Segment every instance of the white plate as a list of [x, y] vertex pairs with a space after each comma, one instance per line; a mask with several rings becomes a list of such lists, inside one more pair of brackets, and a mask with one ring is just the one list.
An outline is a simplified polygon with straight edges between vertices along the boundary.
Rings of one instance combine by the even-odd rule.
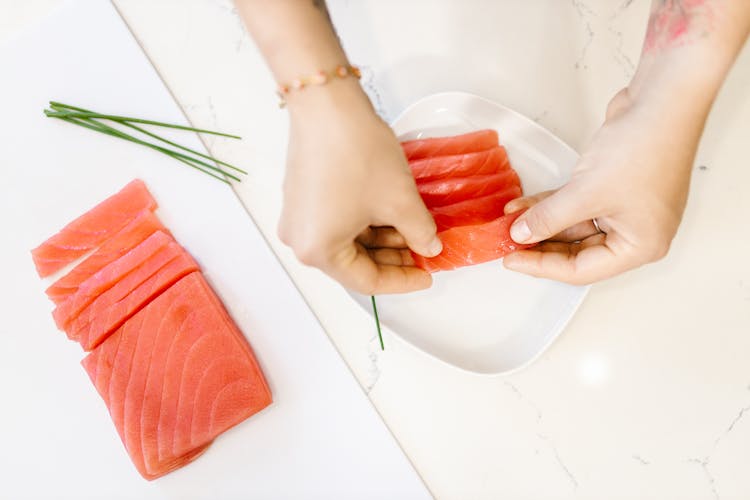
[[[438, 359], [467, 371], [483, 374], [506, 374], [526, 366], [539, 356], [562, 331], [588, 292], [588, 287], [578, 287], [526, 276], [506, 270], [500, 260], [453, 271], [435, 273], [433, 286], [428, 290], [405, 295], [378, 296], [377, 301], [381, 323], [402, 339]], [[533, 193], [558, 187], [568, 179], [579, 155], [554, 135], [526, 117], [501, 105], [471, 94], [460, 92], [446, 92], [425, 97], [409, 107], [394, 121], [393, 128], [402, 140], [456, 134], [488, 128], [497, 130], [514, 167], [520, 175], [525, 193]], [[353, 294], [353, 298], [368, 312], [372, 314], [369, 297]]]

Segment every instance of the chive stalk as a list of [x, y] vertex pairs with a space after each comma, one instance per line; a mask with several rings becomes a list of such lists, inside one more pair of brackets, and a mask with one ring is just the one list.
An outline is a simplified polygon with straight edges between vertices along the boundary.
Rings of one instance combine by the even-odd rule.
[[[236, 166], [169, 140], [139, 126], [135, 123], [215, 135], [225, 137], [240, 139], [240, 136], [186, 126], [123, 116], [103, 114], [51, 100], [48, 109], [43, 110], [47, 117], [54, 118], [153, 149], [225, 183], [229, 184], [228, 178], [241, 182], [238, 176], [220, 167], [231, 169], [240, 174], [247, 174], [246, 171]], [[158, 141], [162, 144], [147, 141], [104, 123], [106, 120], [129, 128]], [[169, 149], [165, 145], [178, 149]], [[207, 163], [204, 159], [216, 164]]]
[[375, 296], [371, 296], [371, 302], [377, 330], [379, 341], [381, 348], [384, 352], [384, 345], [381, 328], [377, 307], [376, 302]]
[[208, 134], [241, 140], [240, 136], [214, 131], [186, 126], [144, 119], [114, 115], [102, 114], [82, 108], [72, 106], [55, 101], [50, 101], [50, 106], [54, 111], [55, 116], [84, 115], [90, 118], [95, 118], [104, 119], [117, 122], [124, 122], [137, 123], [162, 127]]

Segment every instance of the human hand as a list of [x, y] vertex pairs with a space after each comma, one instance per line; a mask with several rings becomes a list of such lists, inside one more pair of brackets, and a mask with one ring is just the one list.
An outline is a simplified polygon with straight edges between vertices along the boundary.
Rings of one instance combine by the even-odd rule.
[[[511, 227], [511, 236], [519, 243], [544, 242], [532, 249], [520, 251], [505, 257], [504, 264], [508, 269], [532, 275], [575, 284], [587, 284], [610, 277], [664, 257], [678, 228], [686, 201], [692, 164], [703, 124], [679, 122], [656, 106], [638, 102], [625, 89], [614, 97], [608, 108], [605, 122], [581, 157], [569, 183], [557, 190], [515, 200], [505, 207], [508, 214], [531, 206]], [[595, 218], [603, 233], [597, 232], [591, 220]]]
[[443, 248], [436, 234], [436, 226], [420, 197], [400, 145], [390, 128], [376, 115], [364, 93], [352, 78], [317, 87], [311, 87], [290, 97], [288, 104], [291, 119], [286, 176], [284, 186], [284, 205], [279, 227], [279, 235], [303, 263], [319, 268], [348, 288], [364, 294], [398, 293], [428, 288], [432, 282], [430, 274], [415, 267], [409, 248], [424, 256], [436, 256]]

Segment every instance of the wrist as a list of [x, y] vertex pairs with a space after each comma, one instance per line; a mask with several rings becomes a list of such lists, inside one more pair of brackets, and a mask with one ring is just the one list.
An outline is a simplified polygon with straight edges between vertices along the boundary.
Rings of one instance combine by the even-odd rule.
[[366, 94], [356, 78], [333, 79], [322, 85], [312, 85], [290, 93], [286, 97], [286, 106], [289, 111], [292, 121], [310, 116], [319, 116], [333, 112], [341, 111], [350, 115], [355, 115], [359, 113], [365, 113], [374, 114], [374, 110]]
[[710, 106], [723, 79], [723, 75], [715, 68], [710, 60], [710, 56], [699, 50], [694, 50], [645, 57], [639, 66], [629, 86], [633, 99], [638, 102], [659, 100], [678, 101], [684, 105], [696, 107]]
[[689, 137], [698, 141], [709, 112], [721, 85], [725, 72], [716, 66], [715, 61], [710, 61], [710, 54], [705, 54], [702, 47], [689, 47], [696, 50], [683, 50], [644, 57], [635, 75], [628, 88], [628, 92], [632, 107], [647, 115], [649, 120], [656, 126], [662, 127], [672, 134]]

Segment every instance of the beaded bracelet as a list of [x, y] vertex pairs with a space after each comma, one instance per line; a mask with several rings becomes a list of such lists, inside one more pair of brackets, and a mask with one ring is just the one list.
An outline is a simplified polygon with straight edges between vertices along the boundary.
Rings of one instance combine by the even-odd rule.
[[277, 89], [277, 94], [280, 98], [279, 107], [282, 108], [286, 106], [286, 97], [292, 90], [302, 90], [306, 87], [313, 85], [323, 85], [331, 81], [336, 78], [342, 79], [350, 76], [361, 79], [361, 72], [358, 67], [351, 65], [340, 65], [331, 71], [320, 70], [312, 75], [300, 77], [295, 79], [289, 84], [280, 84]]

